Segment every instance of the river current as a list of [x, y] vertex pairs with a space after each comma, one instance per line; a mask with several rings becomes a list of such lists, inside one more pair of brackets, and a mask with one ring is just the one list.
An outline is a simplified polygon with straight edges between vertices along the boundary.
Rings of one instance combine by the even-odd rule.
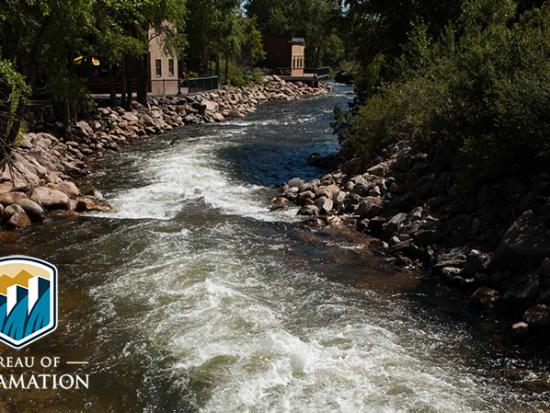
[[[100, 171], [89, 178], [89, 184], [101, 190], [115, 211], [74, 218], [59, 218], [27, 230], [20, 238], [6, 239], [0, 247], [2, 254], [27, 254], [56, 263], [60, 273], [60, 323], [56, 332], [32, 345], [24, 355], [58, 355], [64, 359], [88, 361], [80, 370], [90, 375], [90, 390], [5, 392], [0, 398], [19, 412], [445, 412], [529, 412], [544, 408], [542, 402], [494, 378], [494, 369], [508, 363], [491, 357], [483, 343], [471, 334], [467, 325], [418, 302], [417, 276], [400, 273], [350, 240], [310, 233], [300, 228], [295, 210], [270, 213], [268, 200], [276, 185], [296, 175], [309, 180], [323, 173], [306, 162], [311, 152], [330, 153], [339, 147], [329, 125], [335, 104], [345, 108], [353, 96], [348, 88], [338, 86], [329, 95], [264, 105], [244, 120], [185, 128], [140, 143], [102, 161]], [[3, 354], [22, 355], [5, 350]]]

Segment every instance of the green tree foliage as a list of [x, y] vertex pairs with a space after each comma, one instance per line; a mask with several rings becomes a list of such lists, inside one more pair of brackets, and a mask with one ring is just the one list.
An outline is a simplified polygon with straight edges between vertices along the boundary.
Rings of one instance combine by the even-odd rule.
[[19, 135], [24, 105], [27, 97], [30, 91], [22, 75], [18, 73], [10, 62], [5, 60], [0, 60], [0, 168], [3, 168], [8, 159], [11, 148], [16, 141]]
[[456, 168], [471, 182], [482, 180], [493, 180], [510, 175], [519, 175], [550, 170], [550, 116], [547, 109], [550, 104], [550, 5], [529, 9], [518, 15], [514, 1], [471, 0], [464, 3], [461, 14], [454, 24], [447, 25], [436, 38], [430, 34], [429, 24], [416, 24], [396, 63], [396, 77], [377, 86], [369, 85], [364, 100], [343, 136], [343, 144], [347, 151], [357, 154], [369, 153], [391, 142], [404, 139], [432, 148], [441, 147], [450, 154]]
[[[178, 27], [183, 28], [185, 13], [185, 3], [178, 0], [0, 0], [1, 20], [0, 49], [4, 58], [13, 62], [27, 78], [35, 93], [40, 92], [40, 88], [44, 88], [45, 95], [69, 108], [78, 109], [86, 99], [87, 95], [85, 84], [85, 64], [78, 66], [74, 64], [74, 59], [79, 56], [100, 56], [103, 64], [111, 65], [119, 62], [129, 55], [138, 57], [146, 55], [148, 42], [147, 31], [150, 26], [158, 24], [165, 20], [171, 21]], [[172, 36], [166, 36], [176, 41], [176, 30]], [[84, 64], [90, 60], [84, 59]]]
[[340, 34], [343, 28], [342, 17], [344, 13], [341, 2], [334, 0], [291, 0], [283, 2], [276, 2], [268, 0], [249, 0], [244, 4], [248, 15], [257, 19], [258, 27], [264, 37], [280, 36], [295, 37], [304, 37], [307, 43], [305, 60], [308, 66], [317, 66], [323, 64], [336, 65], [345, 55], [344, 42]]
[[[221, 67], [223, 61], [225, 82], [229, 80], [231, 72], [240, 74], [241, 70], [234, 64], [238, 61], [239, 65], [247, 69], [251, 68], [263, 58], [264, 54], [261, 34], [257, 28], [255, 19], [248, 19], [242, 13], [240, 0], [206, 0], [201, 2], [189, 2], [189, 17], [187, 23], [187, 37], [189, 41], [189, 48], [188, 52], [190, 68], [197, 71], [202, 75], [208, 75], [210, 71], [210, 61], [215, 62], [217, 75], [220, 75]], [[233, 66], [233, 70], [229, 70]]]

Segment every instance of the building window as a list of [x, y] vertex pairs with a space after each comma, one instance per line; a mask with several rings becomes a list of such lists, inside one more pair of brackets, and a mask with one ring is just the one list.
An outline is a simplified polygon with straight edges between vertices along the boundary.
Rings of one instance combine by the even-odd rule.
[[156, 59], [155, 64], [156, 77], [159, 78], [162, 76], [162, 64], [161, 59]]
[[170, 77], [174, 77], [175, 70], [174, 63], [174, 59], [169, 59], [168, 64], [169, 71], [169, 75]]

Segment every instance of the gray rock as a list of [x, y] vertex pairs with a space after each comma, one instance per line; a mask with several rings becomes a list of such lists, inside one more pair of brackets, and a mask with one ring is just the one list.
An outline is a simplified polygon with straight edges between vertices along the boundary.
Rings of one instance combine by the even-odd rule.
[[283, 209], [287, 209], [289, 205], [289, 201], [287, 198], [283, 197], [276, 197], [272, 202], [272, 209], [275, 210]]
[[25, 211], [28, 216], [32, 222], [41, 222], [45, 220], [46, 216], [45, 212], [39, 204], [27, 198], [22, 198], [16, 201], [18, 206], [19, 204]]
[[321, 213], [327, 214], [331, 212], [333, 208], [333, 203], [332, 199], [323, 196], [321, 197], [320, 197], [315, 200], [315, 204], [319, 209]]
[[36, 202], [45, 209], [48, 210], [60, 209], [67, 210], [70, 208], [69, 197], [64, 193], [58, 190], [45, 187], [39, 187], [34, 189], [31, 195], [31, 199]]
[[476, 303], [486, 308], [494, 308], [501, 298], [501, 295], [499, 291], [486, 287], [480, 287], [472, 294], [471, 299]]
[[385, 177], [387, 170], [387, 165], [384, 163], [380, 163], [378, 164], [373, 166], [368, 169], [367, 170], [368, 173], [374, 175], [381, 177]]
[[286, 183], [290, 186], [288, 187], [297, 187], [300, 191], [305, 185], [302, 179], [296, 177], [291, 179]]
[[529, 331], [529, 327], [527, 323], [523, 322], [517, 322], [512, 325], [512, 333], [514, 337], [518, 338], [522, 338], [528, 335]]
[[320, 197], [324, 197], [329, 199], [333, 199], [333, 192], [327, 187], [319, 187], [315, 192], [315, 196], [319, 198]]
[[8, 192], [1, 195], [0, 196], [0, 202], [3, 206], [7, 206], [14, 203], [18, 200], [27, 197], [23, 192], [19, 192], [13, 191], [15, 192]]
[[315, 216], [319, 215], [319, 209], [317, 206], [313, 205], [306, 205], [302, 207], [298, 212], [299, 215], [311, 216]]
[[353, 192], [362, 197], [368, 196], [371, 188], [371, 185], [367, 184], [363, 182], [357, 182], [353, 188]]
[[529, 308], [524, 314], [523, 318], [526, 323], [531, 326], [541, 327], [550, 325], [550, 307], [546, 305], [542, 304], [538, 304]]
[[537, 274], [530, 274], [524, 277], [523, 277], [515, 282], [514, 285], [507, 290], [504, 295], [504, 300], [512, 304], [525, 304], [533, 301], [539, 295], [540, 285], [539, 278]]
[[5, 225], [6, 225], [7, 228], [21, 228], [29, 226], [31, 222], [29, 218], [25, 212], [17, 212], [10, 217]]
[[532, 210], [528, 210], [519, 217], [508, 229], [498, 245], [494, 258], [494, 263], [497, 268], [510, 269], [520, 272], [529, 271], [537, 268], [541, 261], [546, 257], [550, 256], [550, 232], [542, 222], [537, 217]]
[[361, 217], [372, 218], [378, 215], [382, 212], [383, 208], [383, 201], [381, 197], [374, 197], [368, 196], [358, 204], [356, 210], [357, 214], [361, 216]]
[[61, 181], [60, 183], [56, 184], [48, 184], [47, 186], [52, 189], [54, 189], [60, 191], [64, 193], [70, 197], [77, 197], [80, 193], [79, 189], [78, 188], [73, 182], [67, 181]]
[[11, 204], [5, 208], [3, 212], [2, 219], [3, 221], [7, 221], [11, 216], [17, 213], [23, 213], [25, 212], [22, 206], [21, 206], [17, 204]]
[[491, 263], [491, 256], [478, 250], [473, 249], [468, 253], [465, 264], [463, 270], [463, 275], [467, 276], [471, 276], [477, 273], [482, 273], [487, 271]]
[[433, 268], [442, 268], [447, 267], [462, 268], [465, 263], [466, 259], [466, 255], [459, 249], [453, 249], [447, 253], [440, 254], [438, 255]]
[[406, 220], [408, 217], [406, 213], [399, 213], [395, 215], [385, 224], [385, 230], [392, 234], [394, 234], [398, 233], [401, 226]]

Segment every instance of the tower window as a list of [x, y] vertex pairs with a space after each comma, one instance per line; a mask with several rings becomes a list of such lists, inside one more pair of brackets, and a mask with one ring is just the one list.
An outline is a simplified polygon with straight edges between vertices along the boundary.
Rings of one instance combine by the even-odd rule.
[[162, 63], [161, 59], [156, 59], [155, 64], [156, 77], [159, 78], [162, 76]]

